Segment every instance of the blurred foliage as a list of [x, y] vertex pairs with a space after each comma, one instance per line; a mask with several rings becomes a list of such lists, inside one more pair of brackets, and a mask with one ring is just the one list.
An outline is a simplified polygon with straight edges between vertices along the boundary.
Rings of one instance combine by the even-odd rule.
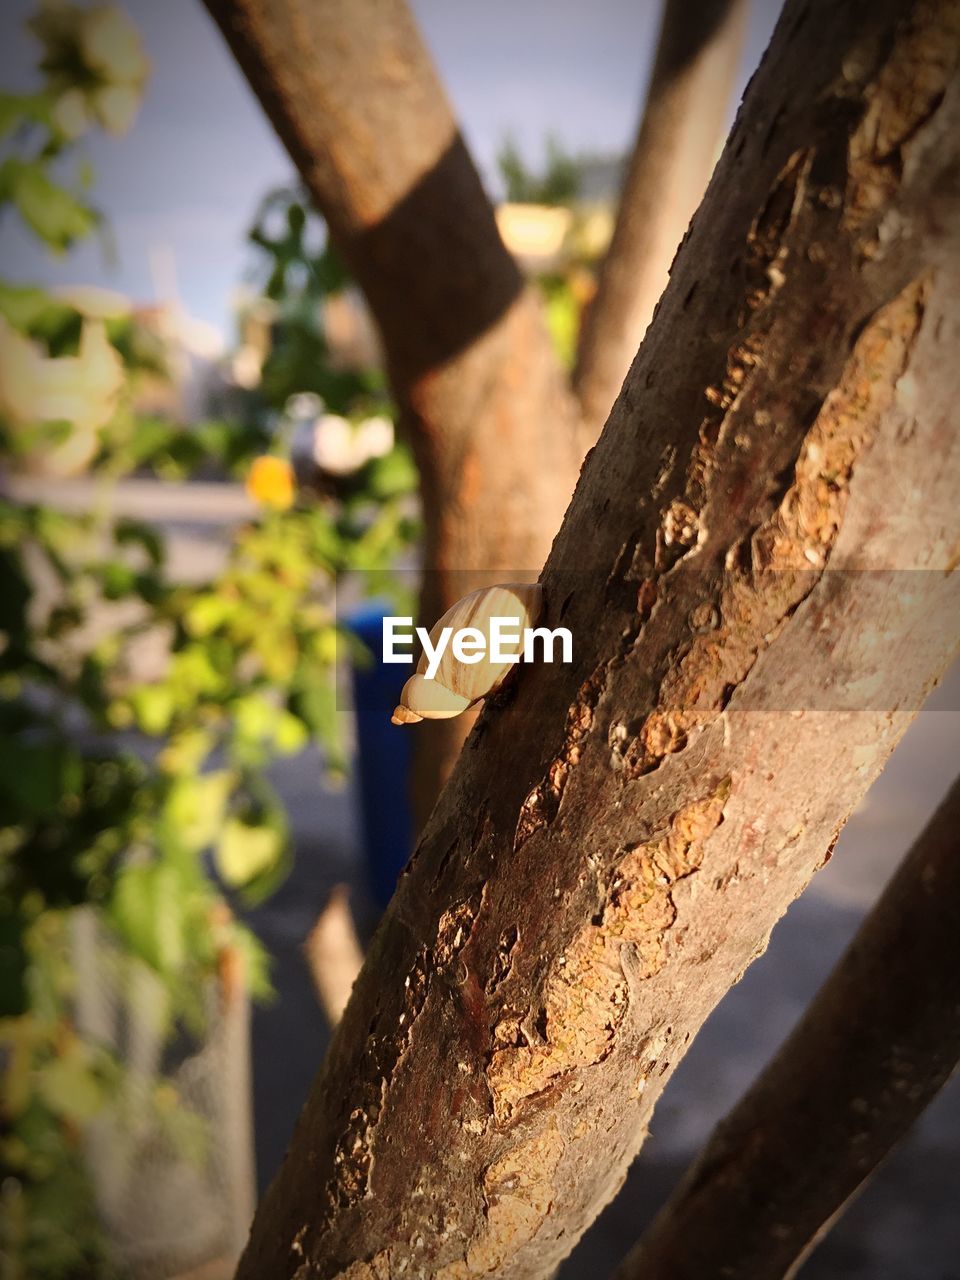
[[[574, 363], [584, 303], [592, 295], [594, 284], [592, 271], [580, 252], [571, 251], [569, 234], [558, 264], [553, 264], [549, 270], [533, 273], [533, 282], [542, 296], [546, 322], [557, 356], [565, 368], [570, 369]], [[548, 137], [545, 146], [545, 162], [541, 172], [530, 168], [523, 159], [513, 139], [507, 136], [496, 159], [508, 202], [573, 208], [581, 192], [582, 178], [580, 161], [565, 151], [556, 138]]]
[[[229, 907], [261, 901], [283, 878], [291, 858], [286, 814], [265, 772], [271, 763], [316, 741], [331, 775], [345, 770], [335, 687], [338, 640], [333, 591], [340, 575], [358, 571], [371, 591], [391, 591], [390, 566], [419, 534], [409, 501], [417, 480], [409, 453], [394, 440], [381, 373], [337, 368], [329, 357], [322, 320], [323, 301], [349, 284], [301, 195], [288, 191], [267, 197], [252, 233], [273, 322], [259, 386], [229, 391], [223, 416], [185, 425], [137, 408], [143, 380], [168, 378], [166, 346], [123, 299], [98, 288], [53, 290], [0, 282], [0, 438], [11, 466], [57, 477], [84, 474], [95, 484], [93, 510], [76, 515], [45, 505], [0, 501], [0, 1192], [6, 1278], [112, 1276], [81, 1154], [86, 1125], [122, 1092], [124, 1067], [106, 1046], [86, 1040], [75, 1027], [73, 940], [77, 909], [91, 912], [128, 961], [163, 984], [168, 1034], [204, 1034], [203, 992], [234, 956], [255, 996], [270, 994], [266, 956]], [[41, 46], [39, 88], [25, 95], [0, 94], [0, 216], [18, 218], [56, 254], [104, 225], [88, 196], [90, 174], [81, 162], [74, 182], [65, 178], [89, 129], [122, 132], [133, 123], [148, 68], [135, 28], [116, 8], [44, 3], [30, 25]], [[155, 526], [114, 513], [114, 484], [132, 472], [181, 481], [194, 475], [245, 476], [260, 513], [238, 529], [222, 570], [210, 582], [171, 582], [164, 539]], [[195, 1119], [163, 1079], [153, 1092], [157, 1121], [183, 1149], [197, 1150]], [[307, 487], [288, 459], [298, 431], [306, 443]], [[289, 413], [290, 398], [306, 392], [317, 398], [308, 417]], [[148, 651], [157, 674], [142, 675]]]
[[379, 363], [348, 364], [331, 351], [325, 328], [325, 307], [332, 300], [348, 294], [359, 313], [359, 297], [306, 194], [298, 187], [282, 187], [271, 192], [261, 201], [248, 237], [257, 254], [253, 276], [258, 304], [269, 315], [269, 336], [258, 383], [238, 401], [236, 415], [249, 432], [265, 422], [282, 455], [293, 459], [290, 474], [285, 476], [274, 455], [257, 458], [247, 471], [248, 491], [268, 506], [284, 510], [302, 495], [299, 509], [313, 522], [317, 561], [333, 575], [360, 573], [366, 593], [394, 596], [400, 589], [388, 570], [420, 537], [420, 526], [410, 503], [419, 483], [409, 446], [394, 437], [394, 409]]
[[580, 192], [581, 176], [577, 160], [566, 152], [556, 138], [549, 136], [545, 145], [546, 155], [543, 170], [539, 173], [530, 168], [523, 159], [514, 140], [510, 136], [505, 140], [497, 157], [497, 164], [504, 184], [506, 199], [511, 202], [565, 206], [574, 201]]
[[582, 312], [582, 301], [574, 280], [567, 276], [556, 274], [548, 274], [537, 278], [535, 282], [542, 296], [547, 327], [557, 355], [564, 368], [571, 369], [574, 365]]
[[338, 368], [331, 360], [323, 324], [323, 304], [328, 298], [343, 293], [350, 284], [349, 276], [326, 237], [323, 225], [301, 189], [283, 187], [270, 192], [261, 202], [248, 238], [260, 252], [259, 276], [262, 281], [262, 297], [274, 304], [270, 348], [261, 372], [260, 394], [268, 407], [281, 412], [291, 395], [314, 392], [327, 406], [351, 407], [356, 411], [378, 412], [389, 407], [384, 375], [379, 368]]

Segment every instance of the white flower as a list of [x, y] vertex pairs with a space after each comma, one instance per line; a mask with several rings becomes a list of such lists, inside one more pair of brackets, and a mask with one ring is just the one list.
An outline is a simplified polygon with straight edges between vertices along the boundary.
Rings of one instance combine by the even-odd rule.
[[83, 316], [93, 319], [107, 320], [127, 318], [131, 312], [131, 305], [129, 299], [119, 292], [94, 285], [71, 285], [57, 287], [52, 290], [54, 297], [72, 307]]
[[97, 433], [112, 417], [124, 379], [123, 360], [107, 338], [103, 320], [84, 318], [77, 355], [51, 358], [0, 316], [0, 412], [13, 427], [49, 422], [67, 422], [72, 429], [66, 441], [49, 450], [43, 461], [46, 469], [61, 476], [81, 469], [97, 449]]
[[92, 92], [91, 102], [94, 114], [106, 131], [116, 136], [121, 136], [129, 130], [136, 118], [143, 92], [138, 85], [122, 84], [107, 84]]
[[231, 374], [236, 385], [246, 390], [252, 390], [260, 384], [262, 372], [263, 360], [262, 353], [250, 344], [243, 344], [235, 352], [231, 361]]
[[72, 88], [61, 95], [53, 106], [51, 114], [56, 127], [67, 140], [74, 140], [82, 135], [89, 125], [89, 116], [85, 94], [80, 89]]
[[391, 420], [384, 416], [373, 416], [359, 423], [358, 431], [364, 444], [368, 459], [385, 456], [390, 453], [394, 446], [395, 440], [394, 426]]
[[384, 456], [394, 447], [394, 428], [389, 419], [379, 416], [369, 418], [355, 426], [341, 415], [325, 414], [317, 422], [314, 430], [313, 459], [319, 468], [330, 475], [341, 476], [355, 472], [373, 458]]
[[345, 475], [354, 471], [361, 465], [363, 460], [355, 446], [353, 429], [347, 418], [332, 414], [324, 414], [315, 424], [313, 440], [313, 458], [319, 469], [333, 475]]
[[149, 64], [143, 51], [140, 34], [130, 18], [118, 8], [111, 6], [98, 6], [84, 13], [81, 19], [79, 33], [79, 43], [84, 63], [110, 83], [142, 84], [148, 72]]
[[[44, 46], [43, 66], [50, 87], [63, 91], [54, 109], [54, 123], [68, 139], [79, 136], [95, 118], [109, 132], [121, 134], [129, 130], [138, 109], [149, 68], [138, 30], [127, 15], [113, 5], [98, 5], [91, 8], [53, 3], [41, 6], [28, 25]], [[78, 70], [83, 80], [78, 85]]]
[[321, 397], [314, 392], [302, 392], [291, 395], [284, 404], [284, 415], [294, 422], [313, 421], [319, 417], [322, 413], [324, 405]]

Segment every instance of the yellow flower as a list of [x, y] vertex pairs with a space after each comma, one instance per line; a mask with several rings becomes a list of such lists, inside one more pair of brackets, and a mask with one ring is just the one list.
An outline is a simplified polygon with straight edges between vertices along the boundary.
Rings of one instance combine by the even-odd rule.
[[255, 458], [246, 479], [246, 492], [255, 502], [282, 510], [289, 508], [294, 503], [295, 491], [295, 482], [292, 468], [289, 462], [279, 457], [267, 455]]
[[356, 471], [372, 459], [385, 456], [394, 446], [394, 430], [392, 422], [384, 416], [371, 417], [355, 425], [340, 415], [324, 413], [313, 429], [313, 459], [321, 471], [333, 476], [346, 476]]

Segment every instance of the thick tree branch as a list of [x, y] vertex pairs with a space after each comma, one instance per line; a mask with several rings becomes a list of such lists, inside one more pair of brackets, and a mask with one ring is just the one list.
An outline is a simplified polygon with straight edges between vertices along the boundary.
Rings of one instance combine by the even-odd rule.
[[[306, 183], [367, 299], [384, 339], [391, 378], [409, 425], [423, 475], [425, 512], [437, 513], [428, 562], [440, 575], [475, 570], [540, 569], [577, 474], [571, 411], [540, 315], [498, 233], [493, 214], [412, 17], [402, 0], [330, 0], [305, 6], [290, 0], [209, 0], [208, 5]], [[541, 508], [556, 518], [546, 525]]]
[[740, 1280], [776, 1280], [791, 1275], [856, 1190], [908, 1130], [960, 1063], [960, 966], [956, 963], [960, 924], [960, 781], [956, 782], [793, 1032], [741, 1101], [719, 1125], [685, 1178], [617, 1274], [620, 1280], [699, 1280], [706, 1276], [735, 1276]]
[[280, 1172], [258, 1213], [239, 1275], [246, 1278], [419, 1275], [455, 1280], [492, 1272], [508, 1280], [548, 1275], [622, 1181], [664, 1083], [708, 1013], [750, 962], [880, 768], [955, 648], [959, 541], [954, 482], [960, 445], [953, 423], [960, 392], [957, 242], [960, 165], [959, 6], [956, 0], [789, 0], [624, 391], [588, 462], [543, 574], [547, 622], [572, 628], [574, 663], [530, 666], [480, 719], [380, 926]]
[[[290, 0], [207, 0], [207, 4], [329, 226], [331, 235], [362, 288], [384, 339], [390, 380], [419, 465], [426, 527], [423, 615], [433, 620], [458, 596], [489, 580], [490, 571], [507, 580], [538, 574], [573, 490], [582, 459], [574, 402], [549, 340], [538, 302], [501, 241], [490, 205], [405, 0], [330, 0], [306, 5]], [[417, 807], [424, 818], [461, 744], [462, 725], [440, 722], [418, 733]]]
[[665, 0], [661, 31], [648, 94], [623, 186], [613, 239], [601, 269], [597, 293], [584, 319], [573, 383], [581, 405], [588, 443], [592, 443], [610, 410], [666, 284], [671, 261], [706, 188], [726, 127], [730, 98], [742, 48], [749, 0]]

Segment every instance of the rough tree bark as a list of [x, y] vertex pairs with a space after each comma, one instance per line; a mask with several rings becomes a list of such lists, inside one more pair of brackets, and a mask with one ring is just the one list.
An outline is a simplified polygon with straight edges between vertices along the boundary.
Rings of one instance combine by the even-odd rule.
[[[403, 0], [327, 0], [305, 8], [291, 0], [206, 0], [215, 18], [329, 225], [330, 232], [362, 287], [383, 336], [390, 378], [420, 470], [426, 523], [425, 578], [420, 613], [431, 623], [461, 594], [488, 583], [537, 575], [572, 492], [584, 453], [595, 441], [603, 414], [586, 423], [550, 346], [537, 299], [501, 242], [490, 207], [421, 38]], [[653, 81], [650, 117], [637, 140], [646, 158], [633, 164], [626, 198], [642, 200], [644, 175], [680, 188], [688, 171], [694, 196], [643, 209], [657, 232], [652, 245], [659, 264], [644, 281], [660, 280], [709, 174], [694, 138], [718, 140], [713, 128], [683, 127], [679, 113], [686, 107], [722, 123], [730, 90], [718, 64], [730, 52], [733, 22], [719, 13], [725, 0], [705, 0], [685, 20], [693, 36], [680, 38], [677, 0], [670, 0], [669, 52], [662, 52]], [[416, 826], [421, 828], [475, 718], [472, 713], [457, 720], [421, 725], [417, 731], [413, 785]], [[626, 276], [640, 267], [634, 217], [614, 245], [608, 290], [622, 311]], [[637, 346], [631, 337], [616, 359], [602, 361], [610, 405]], [[657, 161], [673, 143], [691, 146], [690, 161], [665, 167]], [[718, 33], [714, 45], [699, 57], [696, 46], [709, 38], [712, 20]]]
[[667, 282], [670, 265], [681, 238], [706, 189], [726, 127], [726, 114], [742, 49], [748, 2], [741, 0], [666, 0], [651, 82], [636, 141], [625, 177], [613, 239], [599, 276], [597, 293], [584, 319], [573, 380], [586, 430], [595, 439], [611, 408]]
[[279, 1174], [260, 1207], [239, 1275], [247, 1277], [546, 1277], [618, 1187], [665, 1082], [710, 1010], [763, 947], [776, 920], [805, 885], [954, 651], [957, 615], [956, 406], [960, 398], [957, 236], [960, 177], [960, 6], [956, 0], [790, 0], [679, 257], [657, 316], [579, 484], [542, 576], [549, 624], [573, 629], [574, 663], [529, 667], [479, 720], [382, 922]]
[[958, 780], [917, 841], [793, 1032], [741, 1101], [719, 1125], [685, 1178], [617, 1274], [619, 1280], [702, 1280], [706, 1276], [730, 1276], [742, 1280], [779, 1280], [792, 1274], [857, 1189], [908, 1130], [960, 1063], [960, 967], [956, 964], [960, 922], [960, 784]]

